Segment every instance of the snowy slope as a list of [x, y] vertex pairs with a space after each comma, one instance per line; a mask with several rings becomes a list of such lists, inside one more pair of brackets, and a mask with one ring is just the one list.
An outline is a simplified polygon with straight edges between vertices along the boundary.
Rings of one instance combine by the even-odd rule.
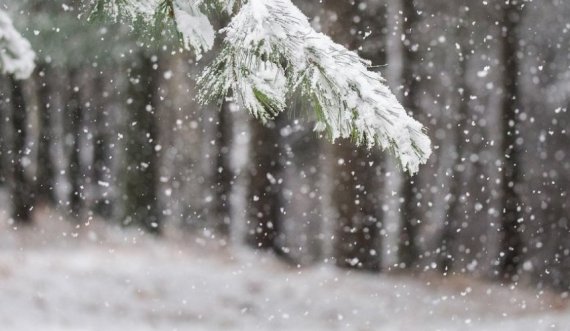
[[53, 217], [34, 230], [11, 230], [4, 220], [0, 229], [0, 330], [28, 331], [107, 330], [356, 330], [500, 330], [505, 331], [570, 330], [570, 312], [564, 302], [546, 294], [539, 296], [534, 293], [506, 289], [465, 279], [456, 279], [444, 283], [428, 277], [418, 280], [396, 275], [374, 275], [349, 272], [325, 266], [303, 269], [290, 268], [268, 254], [255, 254], [248, 250], [216, 248], [201, 239], [173, 236], [167, 241], [157, 241], [128, 232], [107, 228], [95, 222], [78, 230]]

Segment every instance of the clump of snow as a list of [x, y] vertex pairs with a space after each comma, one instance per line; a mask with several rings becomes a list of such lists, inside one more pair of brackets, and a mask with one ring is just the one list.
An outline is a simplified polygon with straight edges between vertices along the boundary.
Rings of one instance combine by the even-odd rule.
[[17, 79], [26, 79], [31, 75], [35, 67], [34, 61], [36, 56], [28, 40], [21, 36], [21, 35], [14, 27], [12, 21], [6, 12], [0, 9], [0, 69], [3, 74], [12, 74]]
[[199, 1], [191, 0], [175, 0], [173, 5], [174, 7], [174, 14], [178, 30], [180, 31], [183, 36], [186, 48], [189, 49], [193, 49], [197, 57], [199, 58], [203, 52], [209, 51], [213, 46], [215, 39], [215, 32], [207, 16], [202, 13], [199, 8]]

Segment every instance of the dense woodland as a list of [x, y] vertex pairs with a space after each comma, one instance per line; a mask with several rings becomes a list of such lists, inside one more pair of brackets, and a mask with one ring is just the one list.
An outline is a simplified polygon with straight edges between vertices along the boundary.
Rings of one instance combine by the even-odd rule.
[[286, 262], [296, 265], [330, 264], [372, 272], [439, 272], [445, 275], [466, 274], [496, 281], [565, 290], [570, 289], [570, 132], [570, 56], [570, 3], [562, 0], [530, 1], [356, 0], [296, 1], [315, 27], [374, 63], [408, 111], [427, 127], [435, 152], [417, 175], [408, 176], [387, 153], [341, 140], [331, 144], [302, 119], [308, 105], [293, 101], [286, 112], [265, 126], [246, 115], [229, 97], [220, 105], [200, 106], [196, 101], [195, 79], [210, 54], [200, 61], [183, 49], [167, 32], [152, 36], [120, 22], [87, 22], [85, 11], [72, 1], [7, 1], [17, 27], [28, 38], [37, 54], [37, 69], [29, 80], [20, 81], [6, 76], [0, 78], [0, 189], [9, 192], [12, 224], [16, 228], [43, 221], [33, 214], [44, 207], [59, 209], [81, 228], [94, 218], [158, 236], [168, 227], [215, 240], [225, 245], [249, 245], [251, 249], [272, 250]]

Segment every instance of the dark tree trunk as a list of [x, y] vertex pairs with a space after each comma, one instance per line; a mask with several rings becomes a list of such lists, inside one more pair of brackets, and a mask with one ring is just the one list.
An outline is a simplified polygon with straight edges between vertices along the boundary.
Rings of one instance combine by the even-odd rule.
[[[348, 140], [342, 140], [333, 150], [335, 165], [334, 172], [337, 179], [334, 184], [332, 200], [338, 216], [333, 251], [338, 266], [354, 268], [372, 271], [380, 271], [382, 263], [381, 240], [382, 213], [378, 199], [383, 185], [383, 180], [380, 172], [381, 162], [378, 151], [356, 146]], [[370, 8], [365, 12], [360, 10], [361, 1], [329, 1], [328, 6], [342, 18], [342, 22], [351, 22], [353, 27], [333, 21], [329, 29], [332, 36], [337, 42], [343, 43], [353, 50], [358, 49], [363, 40], [363, 35], [368, 29], [373, 28], [373, 35], [381, 35], [382, 31], [385, 8], [373, 13]], [[381, 49], [365, 56], [373, 60], [375, 64], [382, 64], [386, 61], [385, 51]], [[356, 34], [346, 33], [354, 29]], [[361, 18], [357, 24], [355, 17]]]
[[381, 175], [378, 171], [378, 158], [364, 148], [355, 147], [353, 143], [347, 140], [343, 140], [335, 147], [336, 163], [334, 172], [336, 176], [332, 200], [337, 210], [338, 221], [334, 245], [334, 254], [337, 266], [374, 271], [379, 271], [381, 267], [381, 252], [380, 248], [381, 232], [381, 223], [380, 218], [382, 214], [380, 204], [377, 200], [378, 193], [378, 186], [381, 182]]
[[[463, 206], [461, 200], [461, 196], [465, 185], [463, 173], [465, 166], [463, 162], [467, 138], [464, 132], [468, 128], [469, 118], [469, 100], [471, 93], [467, 84], [466, 75], [468, 60], [463, 54], [459, 60], [459, 66], [456, 76], [459, 80], [458, 89], [460, 92], [459, 106], [456, 115], [455, 140], [456, 140], [454, 157], [451, 174], [450, 186], [449, 190], [450, 198], [441, 235], [440, 242], [441, 247], [438, 266], [442, 273], [447, 274], [452, 270], [455, 260], [454, 255], [458, 238], [458, 231], [461, 225]], [[461, 43], [464, 36], [461, 30], [458, 35]], [[464, 49], [462, 49], [464, 55], [468, 52]]]
[[[284, 185], [281, 190], [295, 192], [291, 194], [284, 194], [282, 199], [284, 211], [283, 222], [288, 222], [286, 232], [293, 235], [287, 241], [287, 246], [292, 248], [291, 256], [297, 264], [310, 265], [329, 257], [325, 255], [324, 241], [330, 237], [325, 233], [328, 229], [324, 224], [321, 182], [324, 168], [319, 159], [322, 155], [322, 141], [314, 132], [310, 126], [305, 127], [297, 132], [293, 123], [291, 132], [283, 137], [283, 163], [288, 165], [283, 170]], [[291, 110], [297, 109], [305, 105], [299, 104], [294, 104]]]
[[247, 232], [246, 242], [252, 247], [262, 249], [273, 249], [278, 253], [283, 253], [282, 247], [279, 241], [281, 214], [280, 210], [281, 200], [281, 187], [279, 180], [281, 173], [281, 149], [279, 143], [279, 119], [274, 122], [269, 123], [267, 127], [262, 125], [259, 121], [251, 119], [251, 129], [250, 158], [252, 163], [250, 167], [250, 181], [248, 205]]
[[23, 224], [30, 224], [32, 221], [32, 211], [34, 203], [34, 198], [32, 185], [26, 173], [26, 165], [29, 161], [28, 149], [26, 144], [27, 132], [27, 111], [22, 83], [11, 75], [12, 95], [12, 113], [11, 120], [12, 124], [11, 163], [10, 197], [12, 206], [12, 217], [16, 223]]
[[229, 235], [231, 214], [230, 197], [234, 177], [231, 166], [230, 153], [232, 133], [230, 102], [226, 101], [222, 106], [219, 113], [216, 136], [216, 145], [218, 154], [216, 159], [215, 180], [213, 190], [215, 194], [215, 198], [214, 215], [216, 227], [219, 233], [225, 235]]
[[518, 84], [519, 67], [520, 65], [517, 56], [519, 49], [519, 40], [518, 33], [519, 25], [522, 15], [522, 4], [515, 1], [511, 1], [503, 6], [503, 19], [504, 25], [501, 38], [502, 48], [501, 58], [503, 66], [503, 91], [501, 108], [502, 114], [502, 130], [503, 136], [501, 150], [504, 156], [502, 174], [502, 199], [503, 215], [501, 223], [501, 231], [502, 237], [500, 245], [499, 268], [499, 275], [505, 279], [510, 280], [516, 275], [521, 262], [523, 242], [519, 220], [521, 216], [521, 202], [517, 190], [521, 180], [520, 169], [520, 151], [516, 141], [518, 136], [517, 126], [518, 122], [517, 113], [520, 101], [520, 96]]
[[76, 219], [80, 219], [82, 210], [84, 206], [84, 177], [81, 164], [82, 132], [84, 112], [80, 94], [80, 83], [82, 80], [81, 71], [71, 70], [69, 80], [71, 85], [71, 89], [67, 106], [69, 126], [69, 136], [72, 137], [70, 155], [69, 153], [68, 174], [70, 187], [69, 204], [69, 214]]
[[7, 181], [9, 167], [8, 163], [9, 143], [8, 134], [7, 136], [8, 128], [9, 108], [8, 102], [10, 89], [6, 89], [4, 80], [0, 80], [0, 186], [4, 185]]
[[127, 134], [125, 186], [125, 224], [132, 223], [143, 227], [146, 231], [157, 234], [161, 233], [161, 213], [159, 209], [158, 193], [159, 171], [157, 143], [158, 131], [156, 101], [159, 85], [159, 71], [152, 67], [157, 64], [144, 56], [141, 61], [132, 67], [130, 74], [129, 94], [130, 98], [128, 107], [129, 117], [127, 124]]
[[101, 94], [96, 96], [95, 102], [96, 102], [95, 114], [93, 150], [93, 183], [96, 188], [94, 203], [94, 212], [106, 219], [110, 218], [114, 212], [112, 210], [113, 206], [109, 197], [111, 182], [111, 167], [112, 151], [110, 150], [111, 138], [109, 132], [112, 130], [109, 121], [109, 114], [107, 108], [107, 101], [104, 97], [105, 89], [105, 84], [103, 84], [103, 77], [99, 76], [95, 79], [96, 93]]
[[[404, 86], [404, 93], [402, 97], [402, 106], [417, 119], [419, 114], [419, 97], [417, 71], [419, 59], [419, 55], [416, 48], [414, 35], [418, 34], [417, 27], [420, 18], [415, 5], [414, 0], [402, 0], [403, 31], [404, 37], [402, 64], [402, 83]], [[400, 234], [398, 250], [398, 256], [400, 265], [405, 268], [411, 268], [415, 266], [418, 261], [420, 254], [417, 242], [418, 228], [422, 218], [422, 211], [419, 205], [421, 197], [421, 194], [418, 183], [418, 175], [414, 178], [404, 178], [401, 193], [404, 201], [402, 205]]]
[[39, 71], [38, 86], [39, 118], [39, 132], [38, 153], [37, 160], [38, 166], [35, 187], [36, 195], [38, 203], [47, 203], [52, 204], [56, 201], [54, 189], [55, 171], [51, 153], [53, 133], [51, 119], [51, 114], [53, 110], [52, 99], [50, 87], [50, 71], [47, 66], [43, 66]]

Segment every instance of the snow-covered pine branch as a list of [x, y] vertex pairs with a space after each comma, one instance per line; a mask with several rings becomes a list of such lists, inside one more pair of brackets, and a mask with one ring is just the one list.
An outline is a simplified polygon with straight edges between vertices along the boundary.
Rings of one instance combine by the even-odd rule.
[[17, 79], [26, 79], [31, 75], [35, 67], [34, 61], [35, 59], [35, 53], [27, 39], [21, 36], [14, 27], [12, 21], [6, 12], [0, 9], [0, 71], [4, 74], [12, 74]]
[[215, 38], [215, 31], [207, 16], [201, 12], [198, 1], [178, 0], [173, 0], [174, 17], [179, 31], [182, 33], [184, 42], [187, 49], [193, 49], [197, 57], [200, 57], [201, 53], [209, 51], [213, 46]]
[[325, 131], [330, 139], [350, 138], [357, 144], [371, 147], [376, 145], [389, 150], [398, 158], [403, 169], [411, 173], [417, 172], [420, 165], [425, 163], [431, 153], [430, 141], [421, 124], [409, 116], [393, 94], [389, 90], [380, 74], [369, 70], [371, 63], [363, 59], [357, 54], [334, 42], [327, 36], [314, 30], [305, 15], [289, 0], [98, 0], [98, 6], [106, 6], [106, 10], [116, 16], [143, 17], [150, 22], [159, 13], [172, 17], [184, 38], [186, 47], [193, 49], [198, 56], [212, 48], [216, 34], [204, 10], [213, 8], [231, 14], [240, 7], [227, 26], [220, 31], [225, 34], [222, 49], [212, 64], [206, 67], [198, 81], [200, 88], [199, 98], [201, 102], [221, 101], [230, 92], [241, 106], [264, 123], [270, 120], [286, 109], [288, 100], [294, 95], [307, 98], [317, 118], [316, 131]]
[[299, 91], [311, 104], [317, 118], [316, 130], [325, 131], [332, 140], [339, 138], [351, 138], [358, 144], [370, 147], [377, 145], [394, 153], [404, 169], [412, 173], [417, 172], [420, 164], [425, 163], [431, 152], [430, 141], [424, 132], [421, 124], [409, 116], [388, 88], [380, 74], [368, 70], [371, 64], [312, 28], [306, 16], [289, 0], [249, 0], [224, 30], [225, 36], [223, 48], [214, 63], [207, 67], [198, 82], [201, 87], [200, 98], [203, 102], [221, 98], [231, 91], [239, 104], [261, 121], [270, 120], [285, 109], [287, 97]]
[[[195, 53], [196, 57], [200, 58], [202, 54], [212, 49], [215, 39], [216, 33], [208, 17], [202, 9], [205, 5], [205, 1], [201, 0], [91, 0], [92, 13], [92, 17], [104, 14], [108, 15], [117, 20], [127, 20], [134, 22], [141, 20], [146, 24], [150, 26], [160, 23], [165, 20], [172, 19], [175, 21], [177, 29], [180, 33], [186, 49], [191, 50]], [[208, 3], [213, 6], [220, 7], [223, 0], [209, 0]], [[223, 3], [233, 4], [236, 0], [230, 0]], [[229, 7], [222, 7], [227, 11]]]

